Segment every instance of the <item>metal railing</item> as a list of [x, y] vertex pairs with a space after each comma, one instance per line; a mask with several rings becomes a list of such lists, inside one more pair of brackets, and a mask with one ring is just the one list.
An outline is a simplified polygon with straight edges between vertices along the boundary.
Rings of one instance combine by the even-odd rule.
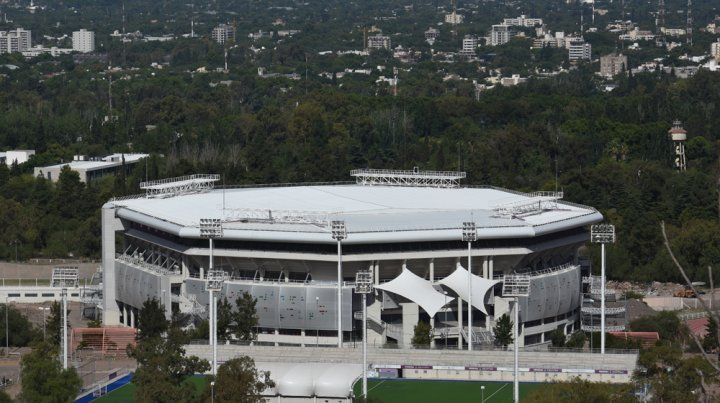
[[188, 175], [177, 177], [168, 178], [143, 182], [139, 184], [140, 189], [145, 189], [151, 187], [165, 185], [179, 182], [194, 181], [216, 181], [220, 180], [220, 174], [191, 174], [193, 175]]

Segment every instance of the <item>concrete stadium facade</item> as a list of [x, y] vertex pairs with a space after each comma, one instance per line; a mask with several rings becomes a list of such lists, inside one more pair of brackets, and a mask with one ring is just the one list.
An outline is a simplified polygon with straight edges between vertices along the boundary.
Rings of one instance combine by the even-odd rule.
[[[512, 305], [502, 295], [502, 275], [515, 272], [531, 275], [531, 294], [520, 301], [521, 332], [520, 345], [536, 345], [549, 342], [549, 333], [559, 328], [568, 334], [579, 329], [581, 277], [577, 251], [589, 238], [587, 226], [603, 219], [595, 209], [562, 201], [559, 194], [518, 192], [488, 187], [435, 186], [431, 183], [356, 184], [281, 185], [218, 189], [209, 188], [162, 192], [110, 201], [103, 208], [102, 218], [104, 295], [103, 316], [104, 324], [135, 326], [138, 310], [147, 298], [158, 298], [166, 307], [168, 316], [174, 310], [207, 318], [208, 294], [205, 287], [210, 251], [207, 239], [200, 238], [200, 219], [220, 219], [223, 235], [214, 241], [215, 268], [229, 273], [220, 295], [231, 300], [246, 291], [257, 298], [258, 342], [271, 344], [336, 345], [337, 315], [341, 313], [344, 342], [360, 340], [362, 325], [356, 314], [361, 310], [361, 299], [352, 291], [357, 271], [370, 270], [377, 290], [368, 299], [368, 343], [376, 345], [391, 343], [409, 347], [415, 326], [421, 319], [433, 325], [433, 344], [451, 346], [491, 343], [494, 323], [502, 314], [512, 314]], [[473, 331], [467, 334], [467, 291], [451, 279], [466, 273], [468, 252], [472, 254], [472, 273], [481, 290], [473, 298]], [[346, 225], [346, 238], [342, 242], [342, 299], [338, 307], [337, 248], [329, 224], [340, 220]], [[478, 237], [469, 252], [462, 236], [463, 222], [474, 222]], [[431, 299], [445, 298], [440, 309], [427, 308]], [[417, 284], [432, 286], [426, 294], [416, 292]]]

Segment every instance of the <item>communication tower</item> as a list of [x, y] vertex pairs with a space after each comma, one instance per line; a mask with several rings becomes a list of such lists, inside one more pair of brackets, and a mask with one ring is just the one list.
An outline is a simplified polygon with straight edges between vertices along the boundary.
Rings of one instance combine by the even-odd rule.
[[685, 141], [687, 140], [687, 133], [682, 126], [682, 124], [679, 120], [675, 120], [672, 128], [668, 132], [670, 137], [674, 144], [675, 152], [675, 165], [680, 172], [686, 171]]

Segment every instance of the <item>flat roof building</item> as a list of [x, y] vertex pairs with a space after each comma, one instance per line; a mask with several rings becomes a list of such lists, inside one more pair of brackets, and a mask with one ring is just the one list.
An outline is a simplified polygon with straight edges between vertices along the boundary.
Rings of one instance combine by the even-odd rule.
[[31, 31], [21, 28], [17, 28], [9, 31], [0, 31], [0, 54], [6, 53], [10, 53], [27, 51], [31, 46]]
[[27, 162], [31, 156], [35, 154], [35, 150], [9, 150], [4, 153], [4, 161], [8, 167], [14, 164], [21, 164]]
[[605, 77], [611, 78], [619, 74], [624, 72], [628, 70], [627, 60], [627, 56], [620, 54], [613, 53], [606, 55], [600, 57], [600, 74]]
[[84, 53], [90, 53], [95, 51], [95, 35], [93, 31], [88, 31], [82, 28], [81, 30], [73, 32], [72, 41], [73, 46], [72, 47], [73, 51]]
[[[335, 345], [339, 314], [344, 339], [349, 341], [358, 325], [352, 314], [362, 308], [352, 289], [357, 271], [370, 270], [376, 290], [368, 303], [368, 340], [381, 345], [390, 340], [409, 347], [417, 321], [426, 320], [433, 326], [433, 344], [492, 343], [492, 327], [500, 316], [510, 312], [510, 305], [502, 295], [502, 275], [523, 272], [531, 277], [532, 294], [521, 301], [522, 322], [521, 345], [549, 343], [549, 334], [559, 328], [568, 334], [578, 330], [581, 282], [576, 250], [588, 240], [586, 226], [603, 219], [594, 208], [563, 202], [561, 192], [522, 193], [491, 187], [462, 187], [458, 183], [465, 173], [408, 171], [355, 170], [356, 183], [214, 189], [218, 175], [196, 175], [142, 184], [146, 195], [109, 201], [103, 208], [104, 324], [134, 326], [137, 312], [147, 298], [159, 298], [170, 315], [171, 308], [200, 317], [206, 316], [208, 301], [206, 286], [210, 249], [200, 230], [201, 223], [217, 218], [221, 236], [214, 241], [215, 270], [225, 270], [227, 278], [220, 294], [232, 301], [245, 291], [257, 299], [258, 342]], [[463, 240], [464, 221], [474, 223], [477, 239], [472, 245], [473, 264], [472, 285], [468, 282], [467, 262], [468, 246]], [[470, 287], [473, 294], [473, 335], [463, 331], [462, 322]], [[343, 223], [341, 284], [337, 281], [337, 243], [333, 230]]]
[[126, 154], [119, 153], [100, 158], [92, 159], [85, 156], [79, 155], [74, 156], [73, 161], [47, 166], [34, 168], [34, 174], [37, 178], [41, 176], [53, 182], [58, 181], [62, 169], [67, 166], [72, 170], [78, 172], [80, 177], [80, 181], [86, 183], [99, 178], [109, 175], [114, 175], [124, 167], [129, 172], [132, 166], [144, 158], [148, 157], [148, 154]]

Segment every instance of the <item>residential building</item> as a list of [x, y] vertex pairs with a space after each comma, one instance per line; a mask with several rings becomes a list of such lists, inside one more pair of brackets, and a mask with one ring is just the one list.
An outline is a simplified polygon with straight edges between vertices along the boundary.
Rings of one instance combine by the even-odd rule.
[[426, 31], [425, 32], [425, 38], [427, 43], [432, 46], [435, 42], [437, 38], [440, 34], [440, 31], [432, 27], [431, 27]]
[[540, 18], [528, 18], [525, 14], [515, 18], [505, 18], [503, 22], [504, 25], [513, 26], [531, 27], [543, 25], [543, 20]]
[[528, 82], [528, 78], [524, 78], [522, 77], [518, 74], [514, 74], [510, 77], [504, 77], [500, 78], [499, 83], [500, 85], [505, 86], [514, 86], [520, 84]]
[[119, 153], [100, 158], [88, 158], [87, 156], [79, 155], [74, 156], [73, 161], [67, 163], [63, 163], [47, 166], [34, 168], [34, 175], [37, 177], [43, 177], [53, 182], [57, 182], [61, 171], [66, 165], [72, 170], [78, 172], [81, 182], [86, 183], [99, 178], [109, 175], [114, 175], [121, 171], [124, 167], [127, 175], [129, 174], [133, 165], [139, 162], [140, 160], [149, 156], [148, 154], [121, 154]]
[[389, 36], [383, 35], [377, 34], [379, 35], [374, 35], [368, 36], [367, 41], [367, 49], [391, 49], [391, 40]]
[[15, 30], [5, 31], [0, 31], [0, 54], [6, 53], [21, 52], [28, 50], [31, 46], [31, 31], [20, 28], [16, 28]]
[[655, 39], [655, 35], [650, 31], [640, 30], [637, 26], [635, 28], [629, 31], [625, 34], [620, 35], [618, 39], [625, 41], [651, 41]]
[[93, 31], [88, 31], [82, 28], [81, 30], [73, 32], [72, 41], [73, 47], [73, 51], [84, 53], [90, 53], [95, 51], [95, 35]]
[[460, 55], [467, 58], [476, 58], [476, 50], [478, 46], [478, 39], [473, 35], [466, 35], [463, 39], [462, 43], [462, 47], [460, 51]]
[[720, 38], [719, 40], [711, 44], [710, 51], [711, 56], [715, 58], [716, 60], [720, 61]]
[[227, 24], [221, 24], [213, 29], [212, 34], [212, 39], [218, 43], [223, 44], [230, 41], [234, 41], [236, 32], [234, 26]]
[[510, 41], [510, 39], [514, 36], [514, 32], [510, 28], [508, 25], [502, 24], [492, 25], [490, 39], [490, 46], [496, 46], [504, 44]]
[[605, 77], [611, 78], [627, 70], [628, 67], [627, 56], [621, 54], [617, 54], [614, 53], [606, 55], [600, 57], [600, 74]]
[[587, 43], [581, 38], [571, 40], [567, 46], [568, 48], [568, 56], [570, 61], [587, 60], [591, 60], [592, 56], [591, 51], [591, 44]]
[[541, 48], [546, 47], [557, 48], [561, 48], [565, 47], [566, 40], [563, 32], [559, 31], [552, 35], [548, 33], [544, 34], [542, 37], [534, 39], [533, 42], [532, 48]]
[[465, 17], [461, 14], [457, 14], [454, 10], [452, 13], [448, 14], [445, 15], [445, 23], [451, 24], [454, 25], [463, 23]]
[[671, 28], [661, 27], [660, 29], [661, 33], [668, 36], [677, 37], [686, 35], [686, 30], [681, 28]]

